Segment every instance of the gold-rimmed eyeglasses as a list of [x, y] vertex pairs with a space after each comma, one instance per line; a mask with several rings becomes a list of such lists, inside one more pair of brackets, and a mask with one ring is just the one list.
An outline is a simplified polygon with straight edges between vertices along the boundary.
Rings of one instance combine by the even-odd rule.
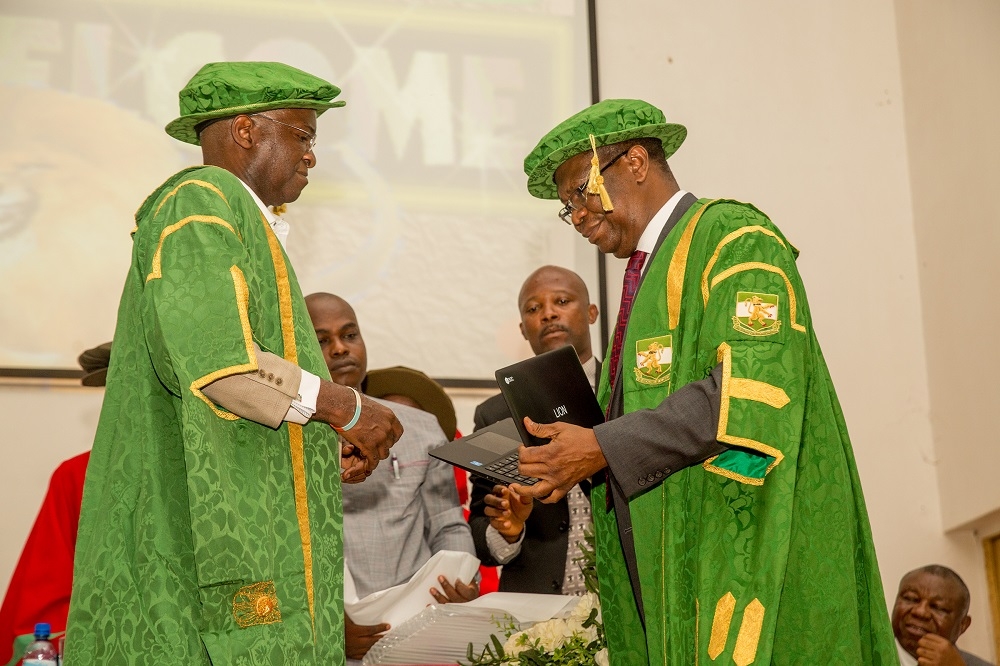
[[292, 125], [275, 119], [262, 113], [257, 113], [255, 114], [250, 114], [254, 117], [261, 117], [267, 119], [272, 122], [279, 124], [294, 130], [304, 135], [300, 137], [301, 140], [309, 142], [307, 152], [313, 150], [317, 141], [317, 135], [309, 130]]
[[[584, 207], [585, 203], [584, 194], [589, 182], [585, 182], [572, 192], [567, 203], [558, 213], [559, 218], [568, 225], [572, 225], [572, 215], [574, 211]], [[628, 153], [629, 148], [617, 155], [605, 165], [599, 169], [599, 173], [603, 173], [622, 157]]]

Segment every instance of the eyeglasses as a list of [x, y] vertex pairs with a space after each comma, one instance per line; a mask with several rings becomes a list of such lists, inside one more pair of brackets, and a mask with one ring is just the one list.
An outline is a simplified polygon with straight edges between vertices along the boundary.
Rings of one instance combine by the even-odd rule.
[[316, 145], [317, 139], [317, 135], [310, 131], [275, 119], [262, 113], [255, 114], [250, 114], [254, 117], [261, 117], [267, 119], [272, 122], [279, 124], [297, 131], [306, 136], [298, 137], [304, 141], [308, 141], [309, 146], [307, 152], [312, 151]]
[[[559, 218], [568, 225], [572, 225], [572, 215], [574, 211], [584, 207], [585, 203], [583, 196], [589, 181], [584, 183], [574, 190], [571, 194], [568, 202], [558, 213]], [[602, 174], [629, 151], [630, 147], [616, 156], [604, 166], [600, 168], [599, 173]]]

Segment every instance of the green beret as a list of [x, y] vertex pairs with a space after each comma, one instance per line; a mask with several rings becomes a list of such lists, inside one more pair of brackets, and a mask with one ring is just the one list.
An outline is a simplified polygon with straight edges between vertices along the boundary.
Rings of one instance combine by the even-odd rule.
[[594, 135], [598, 147], [639, 138], [659, 138], [662, 144], [665, 155], [668, 159], [679, 147], [686, 137], [687, 130], [683, 125], [666, 123], [664, 114], [657, 108], [642, 100], [612, 99], [602, 101], [587, 108], [562, 122], [542, 138], [524, 161], [524, 171], [528, 177], [527, 188], [530, 194], [540, 199], [558, 199], [557, 189], [554, 180], [555, 171], [566, 161], [578, 154], [591, 150], [589, 135]]
[[343, 101], [331, 101], [341, 93], [340, 89], [324, 80], [285, 64], [273, 62], [221, 62], [207, 64], [199, 70], [179, 93], [180, 117], [168, 124], [165, 129], [168, 135], [186, 143], [200, 145], [195, 126], [208, 121], [280, 108], [313, 109], [319, 115], [327, 109], [346, 105]]

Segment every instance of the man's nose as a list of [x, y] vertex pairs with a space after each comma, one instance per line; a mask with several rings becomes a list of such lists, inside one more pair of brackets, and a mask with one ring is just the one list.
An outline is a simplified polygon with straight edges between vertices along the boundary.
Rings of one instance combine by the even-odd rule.
[[307, 151], [303, 157], [303, 159], [306, 163], [308, 168], [312, 168], [316, 166], [317, 161], [316, 156], [314, 150], [315, 150], [314, 146]]
[[913, 605], [911, 609], [911, 614], [921, 617], [931, 617], [929, 603], [925, 600]]
[[541, 313], [541, 321], [546, 322], [552, 321], [558, 319], [558, 313], [552, 305], [547, 304], [543, 305]]

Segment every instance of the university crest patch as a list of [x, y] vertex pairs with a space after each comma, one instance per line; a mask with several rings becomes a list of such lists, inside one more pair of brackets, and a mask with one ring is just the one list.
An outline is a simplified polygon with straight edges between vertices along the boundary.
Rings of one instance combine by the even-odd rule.
[[651, 385], [658, 385], [669, 381], [672, 356], [672, 335], [664, 335], [657, 337], [636, 341], [636, 365], [634, 369], [636, 381], [642, 384]]
[[764, 336], [776, 334], [779, 330], [781, 323], [778, 317], [778, 295], [749, 292], [737, 292], [735, 314], [732, 318], [734, 329], [747, 335], [756, 336]]

